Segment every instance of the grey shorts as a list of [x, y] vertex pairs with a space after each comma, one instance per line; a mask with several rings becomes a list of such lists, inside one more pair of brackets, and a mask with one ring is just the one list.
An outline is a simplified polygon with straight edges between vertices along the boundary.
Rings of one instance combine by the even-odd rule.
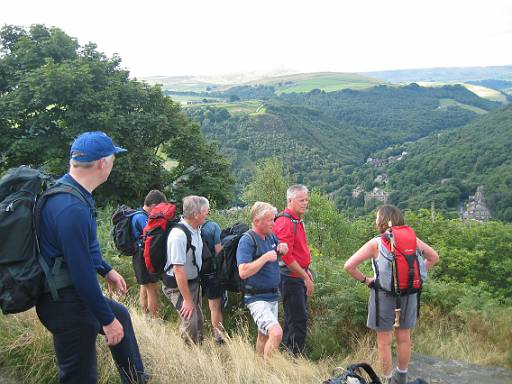
[[246, 305], [248, 308], [258, 328], [259, 332], [265, 335], [268, 335], [269, 329], [274, 325], [279, 324], [278, 319], [278, 301], [267, 302], [269, 301], [256, 301]]
[[[395, 317], [396, 297], [383, 291], [378, 291], [379, 305], [379, 325], [377, 328], [376, 321], [375, 290], [372, 288], [370, 295], [368, 305], [368, 314], [367, 327], [376, 331], [392, 331]], [[417, 294], [411, 294], [413, 295], [401, 296], [401, 304], [400, 329], [415, 328], [417, 317]]]

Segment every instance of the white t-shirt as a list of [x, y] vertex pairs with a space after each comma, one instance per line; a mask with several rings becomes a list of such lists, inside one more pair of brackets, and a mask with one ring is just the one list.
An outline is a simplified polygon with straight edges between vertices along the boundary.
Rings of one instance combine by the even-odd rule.
[[[171, 265], [184, 265], [188, 281], [198, 277], [198, 269], [201, 270], [202, 260], [202, 249], [203, 245], [201, 237], [201, 230], [199, 226], [196, 230], [192, 227], [181, 217], [180, 223], [190, 230], [191, 238], [191, 243], [194, 248], [195, 246], [195, 252], [191, 248], [186, 253], [187, 238], [185, 232], [180, 228], [173, 228], [170, 232], [167, 241], [167, 260], [165, 268], [166, 270]], [[174, 276], [173, 267], [166, 273], [170, 276]], [[195, 253], [195, 257], [196, 265], [193, 264], [193, 259]]]

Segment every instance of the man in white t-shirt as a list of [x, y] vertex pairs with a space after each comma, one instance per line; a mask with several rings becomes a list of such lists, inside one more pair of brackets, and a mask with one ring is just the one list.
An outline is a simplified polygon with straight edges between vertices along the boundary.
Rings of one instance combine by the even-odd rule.
[[170, 231], [167, 241], [167, 260], [165, 268], [166, 272], [163, 277], [163, 292], [178, 312], [180, 317], [179, 335], [186, 341], [197, 343], [201, 341], [204, 321], [200, 301], [200, 294], [199, 273], [202, 262], [202, 243], [200, 227], [204, 222], [209, 212], [209, 201], [203, 196], [188, 196], [183, 199], [183, 215], [179, 223]]

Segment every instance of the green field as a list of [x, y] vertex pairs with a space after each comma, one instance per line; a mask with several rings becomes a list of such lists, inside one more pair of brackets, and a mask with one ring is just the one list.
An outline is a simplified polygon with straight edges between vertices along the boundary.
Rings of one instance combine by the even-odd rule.
[[207, 88], [213, 89], [219, 87], [219, 85], [215, 83], [208, 81], [204, 81], [203, 79], [191, 76], [178, 76], [174, 77], [160, 76], [151, 76], [153, 77], [142, 78], [140, 79], [150, 84], [157, 84], [161, 85], [164, 90], [169, 90], [181, 92], [203, 92], [207, 90]]
[[[248, 82], [243, 76], [235, 77], [230, 75], [213, 77], [195, 77], [191, 76], [173, 77], [154, 77], [143, 79], [147, 82], [153, 84], [161, 84], [163, 89], [167, 90], [197, 92], [203, 92], [207, 89], [219, 91], [225, 90], [235, 86], [263, 84], [262, 85], [274, 86], [277, 94], [293, 92], [308, 92], [314, 89], [320, 89], [329, 92], [348, 88], [353, 89], [362, 89], [381, 84], [385, 84], [385, 82], [355, 73], [323, 72], [317, 72], [313, 73], [304, 73], [276, 76], [263, 76], [255, 78]], [[185, 97], [186, 101], [193, 99], [190, 97]]]
[[191, 103], [202, 103], [203, 100], [206, 99], [210, 102], [220, 101], [216, 98], [190, 95], [170, 95], [169, 97], [174, 101], [184, 105], [187, 105]]
[[349, 73], [325, 72], [320, 72], [316, 73], [308, 73], [296, 74], [262, 79], [250, 83], [255, 84], [274, 85], [277, 94], [284, 93], [299, 92], [308, 92], [314, 89], [320, 89], [329, 92], [350, 88], [351, 89], [363, 89], [384, 83], [382, 81], [357, 74]]
[[[230, 114], [234, 114], [245, 113], [250, 115], [254, 115], [261, 114], [266, 112], [265, 105], [261, 100], [247, 100], [245, 101], [229, 103], [227, 102], [215, 103], [201, 104], [201, 106], [211, 106], [219, 108], [224, 108], [228, 110]], [[194, 107], [193, 105], [187, 107]]]
[[453, 99], [441, 99], [440, 102], [440, 109], [445, 109], [451, 106], [457, 106], [474, 112], [478, 114], [483, 114], [488, 113], [486, 110], [473, 106], [461, 103]]

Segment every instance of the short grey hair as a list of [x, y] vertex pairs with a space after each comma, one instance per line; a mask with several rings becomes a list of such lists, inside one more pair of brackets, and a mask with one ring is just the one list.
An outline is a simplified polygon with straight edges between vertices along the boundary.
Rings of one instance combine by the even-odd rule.
[[287, 198], [288, 200], [295, 197], [298, 194], [296, 193], [303, 192], [307, 193], [309, 192], [307, 187], [301, 184], [297, 184], [289, 187], [287, 191]]
[[115, 156], [116, 155], [112, 154], [99, 159], [88, 162], [82, 162], [71, 158], [69, 161], [70, 166], [76, 168], [92, 168], [99, 160], [104, 159], [110, 158]]
[[71, 167], [76, 168], [91, 168], [95, 165], [98, 160], [96, 160], [89, 162], [81, 162], [74, 159], [70, 159], [69, 163]]
[[277, 214], [277, 208], [268, 203], [264, 202], [255, 202], [252, 207], [251, 210], [251, 217], [252, 221], [258, 220], [264, 216], [267, 212], [272, 212], [274, 215]]
[[209, 203], [208, 199], [202, 196], [191, 195], [183, 198], [183, 217], [188, 218], [193, 218], [194, 215], [200, 214], [204, 207], [205, 208], [209, 209]]

